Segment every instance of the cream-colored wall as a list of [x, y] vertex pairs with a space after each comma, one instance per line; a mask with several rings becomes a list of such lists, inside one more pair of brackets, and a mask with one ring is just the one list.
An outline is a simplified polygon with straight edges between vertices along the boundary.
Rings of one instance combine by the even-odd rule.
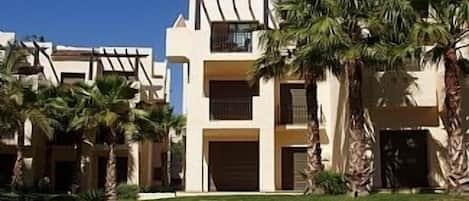
[[13, 41], [15, 38], [15, 36], [16, 34], [12, 32], [1, 32], [0, 30], [0, 46], [4, 46], [8, 45], [8, 43]]
[[[208, 162], [204, 157], [207, 153], [207, 138], [204, 133], [204, 129], [260, 129], [259, 133], [261, 173], [271, 174], [272, 169], [266, 165], [274, 161], [274, 181], [261, 179], [261, 191], [281, 188], [281, 146], [305, 146], [306, 142], [300, 134], [306, 132], [305, 125], [274, 126], [275, 116], [279, 103], [279, 83], [302, 82], [291, 80], [279, 80], [260, 85], [261, 94], [253, 98], [253, 120], [243, 121], [210, 121], [209, 114], [208, 81], [213, 80], [241, 80], [245, 78], [238, 72], [229, 69], [223, 70], [223, 67], [244, 69], [246, 64], [256, 59], [261, 51], [259, 47], [255, 47], [253, 53], [210, 53], [210, 31], [204, 9], [201, 12], [201, 30], [195, 30], [195, 0], [190, 2], [190, 16], [186, 27], [176, 26], [167, 30], [167, 54], [169, 62], [184, 63], [183, 80], [183, 110], [187, 115], [187, 157], [186, 191], [208, 191], [206, 178]], [[377, 72], [366, 72], [364, 79], [364, 101], [366, 105], [366, 113], [370, 132], [374, 132], [375, 140], [378, 145], [380, 130], [391, 129], [415, 129], [428, 130], [430, 134], [428, 155], [429, 155], [430, 179], [431, 186], [444, 186], [444, 149], [446, 137], [439, 115], [442, 110], [443, 94], [442, 68], [438, 68], [432, 64], [427, 64], [422, 71], [410, 71], [402, 74]], [[323, 156], [328, 168], [340, 172], [346, 171], [347, 167], [346, 161], [349, 153], [348, 122], [347, 84], [342, 77], [336, 77], [327, 72], [327, 79], [318, 85], [318, 100], [321, 105], [324, 122], [320, 125], [323, 141]], [[379, 146], [374, 145], [376, 173], [372, 184], [377, 187], [381, 186]], [[216, 1], [205, 1], [206, 10], [213, 17], [212, 21], [221, 20]], [[231, 1], [220, 1], [222, 10], [232, 7]], [[236, 21], [231, 12], [226, 12], [225, 18]], [[276, 150], [266, 154], [266, 150]], [[255, 41], [258, 33], [254, 32]], [[235, 138], [226, 137], [228, 141]], [[469, 54], [464, 50], [464, 55]]]
[[[252, 1], [230, 0], [217, 1], [201, 0], [200, 11], [200, 30], [196, 30], [197, 0], [189, 0], [189, 20], [179, 17], [172, 28], [167, 29], [166, 50], [169, 62], [184, 64], [183, 79], [183, 110], [187, 115], [187, 166], [186, 191], [207, 191], [207, 182], [205, 177], [207, 162], [204, 157], [207, 153], [207, 142], [206, 129], [230, 130], [247, 128], [260, 129], [258, 140], [261, 146], [270, 143], [275, 145], [275, 154], [266, 154], [262, 149], [260, 160], [275, 160], [275, 187], [279, 190], [281, 182], [281, 146], [303, 146], [307, 144], [303, 135], [306, 131], [305, 125], [295, 125], [277, 126], [273, 125], [279, 104], [279, 87], [281, 82], [296, 82], [291, 80], [277, 80], [272, 84], [260, 86], [261, 91], [268, 89], [269, 93], [265, 93], [253, 98], [254, 102], [253, 121], [209, 121], [208, 80], [242, 80], [243, 76], [231, 68], [244, 69], [240, 64], [244, 62], [254, 61], [262, 51], [257, 45], [259, 32], [254, 32], [253, 53], [210, 53], [210, 22], [228, 21], [226, 22], [256, 20], [263, 24], [263, 1]], [[377, 187], [381, 186], [379, 135], [380, 130], [420, 129], [428, 130], [430, 134], [428, 149], [431, 186], [444, 186], [443, 174], [446, 136], [440, 116], [443, 106], [444, 93], [442, 65], [426, 64], [422, 71], [411, 71], [399, 73], [365, 72], [363, 93], [368, 130], [375, 138], [376, 145], [374, 146], [376, 175], [372, 183]], [[319, 84], [318, 100], [321, 105], [324, 121], [321, 125], [321, 133], [323, 148], [323, 157], [326, 161], [327, 167], [338, 172], [344, 172], [347, 168], [346, 160], [349, 154], [348, 119], [349, 113], [347, 84], [344, 77], [336, 77], [327, 72], [327, 79]], [[278, 27], [279, 19], [275, 17], [274, 0], [269, 0], [268, 27]], [[262, 166], [260, 172], [271, 171], [267, 166]], [[207, 63], [217, 63], [212, 68], [207, 70]], [[469, 52], [465, 50], [461, 52], [463, 56], [469, 57]], [[224, 140], [231, 140], [236, 138], [226, 135]], [[267, 99], [275, 100], [266, 102], [258, 101]], [[469, 127], [469, 122], [464, 121], [465, 127]], [[237, 62], [238, 66], [232, 65]], [[252, 16], [250, 10], [254, 11]]]
[[[208, 191], [208, 176], [207, 144], [213, 136], [207, 136], [205, 129], [220, 129], [225, 133], [231, 130], [257, 129], [260, 153], [260, 179], [260, 191], [275, 191], [278, 171], [275, 166], [277, 154], [275, 123], [276, 94], [278, 90], [278, 84], [273, 80], [267, 82], [261, 81], [259, 85], [260, 95], [253, 97], [253, 120], [235, 121], [210, 121], [209, 114], [208, 81], [213, 80], [247, 80], [247, 71], [261, 54], [261, 49], [258, 45], [259, 31], [253, 32], [253, 51], [245, 53], [220, 53], [210, 52], [210, 27], [206, 17], [208, 14], [211, 21], [223, 21], [218, 8], [217, 1], [204, 1], [200, 11], [201, 21], [200, 30], [195, 30], [195, 0], [190, 2], [190, 16], [186, 27], [182, 26], [184, 19], [178, 18], [173, 27], [167, 30], [166, 46], [168, 62], [184, 62], [183, 83], [183, 110], [187, 116], [187, 139], [186, 170], [186, 190], [195, 192]], [[251, 21], [250, 6], [254, 14], [255, 19], [262, 25], [264, 19], [263, 12], [263, 1], [252, 1], [249, 7], [249, 1], [234, 1], [239, 12], [240, 19], [235, 15], [233, 1], [220, 1], [220, 9], [224, 11], [225, 21]], [[228, 135], [222, 137], [225, 141], [236, 140], [236, 136]], [[320, 93], [327, 93], [327, 85], [320, 84]], [[232, 68], [247, 69], [241, 71], [223, 70], [225, 68]], [[321, 97], [319, 101], [326, 104], [329, 99]], [[297, 125], [296, 129], [305, 129], [305, 125]], [[274, 24], [274, 20], [269, 18], [269, 23]]]
[[[88, 61], [69, 60], [63, 61], [56, 61], [52, 59], [52, 54], [54, 50], [79, 51], [91, 51], [93, 48], [80, 47], [56, 46], [49, 42], [42, 42], [37, 44], [44, 49], [46, 55], [40, 54], [40, 63], [44, 68], [44, 75], [47, 81], [56, 86], [61, 80], [61, 73], [84, 73], [86, 80], [95, 80], [97, 77], [97, 62], [94, 62], [93, 71], [93, 77], [91, 77], [89, 70], [90, 65]], [[98, 53], [104, 53], [105, 48], [108, 54], [113, 54], [115, 49], [117, 53], [124, 54], [126, 49], [129, 54], [148, 54], [148, 56], [141, 59], [141, 63], [154, 87], [155, 97], [159, 102], [166, 103], [169, 101], [169, 96], [164, 96], [170, 92], [170, 72], [167, 68], [167, 62], [154, 62], [153, 53], [152, 48], [130, 47], [102, 47], [93, 49]], [[129, 160], [128, 171], [128, 184], [139, 184], [144, 186], [148, 186], [152, 185], [152, 168], [154, 163], [158, 163], [153, 156], [153, 150], [159, 145], [150, 143], [148, 146], [142, 146], [138, 143], [131, 143], [126, 147], [118, 146], [118, 156], [128, 156]], [[37, 181], [47, 174], [45, 171], [47, 153], [45, 147], [46, 139], [39, 133], [33, 133], [33, 126], [27, 121], [25, 127], [25, 145], [28, 146], [25, 151], [26, 174], [26, 181], [29, 186], [35, 185]], [[84, 151], [85, 170], [82, 180], [82, 189], [96, 188], [97, 184], [97, 161], [99, 156], [106, 156], [106, 149], [101, 145], [97, 145], [93, 147], [85, 146]], [[75, 158], [74, 149], [70, 146], [52, 146], [50, 154], [50, 169], [52, 184], [55, 182], [55, 161], [73, 161]], [[0, 142], [1, 149], [1, 153], [16, 154], [14, 146], [18, 137], [14, 134], [13, 138], [2, 138]], [[150, 84], [143, 70], [139, 69], [138, 75], [140, 82], [135, 85], [139, 88]], [[0, 32], [0, 45], [5, 45], [9, 41], [14, 40], [14, 33], [8, 33]], [[132, 71], [131, 65], [135, 65], [135, 59], [121, 59], [125, 71]], [[38, 87], [38, 80], [40, 76], [34, 75], [23, 79], [30, 80], [34, 87]], [[110, 62], [116, 67], [116, 70], [122, 70], [120, 63], [116, 58], [110, 58]], [[111, 70], [109, 61], [105, 58], [100, 60], [106, 70]], [[34, 47], [33, 42], [24, 42], [27, 47]], [[34, 59], [32, 55], [28, 57], [28, 61], [32, 63]], [[54, 76], [53, 69], [56, 71], [57, 78]]]

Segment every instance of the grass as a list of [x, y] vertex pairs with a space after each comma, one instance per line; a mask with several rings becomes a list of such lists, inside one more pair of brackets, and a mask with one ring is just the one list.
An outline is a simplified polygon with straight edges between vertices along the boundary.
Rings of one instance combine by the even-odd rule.
[[[281, 195], [251, 196], [217, 196], [195, 197], [190, 197], [166, 199], [156, 200], [159, 201], [469, 201], [469, 196], [453, 196], [441, 194], [375, 194], [370, 196], [358, 198], [357, 199], [346, 196], [287, 196]], [[59, 198], [59, 195], [50, 195], [30, 194], [26, 200], [27, 201], [70, 201], [65, 197]], [[10, 194], [0, 194], [0, 201], [16, 201], [18, 200], [17, 196]], [[119, 200], [122, 201], [135, 201], [133, 200]]]
[[206, 197], [191, 197], [181, 198], [163, 199], [159, 201], [468, 201], [469, 197], [461, 196], [456, 196], [433, 194], [419, 194], [415, 195], [411, 194], [375, 194], [370, 196], [358, 198], [356, 199], [351, 197], [345, 196], [240, 196]]

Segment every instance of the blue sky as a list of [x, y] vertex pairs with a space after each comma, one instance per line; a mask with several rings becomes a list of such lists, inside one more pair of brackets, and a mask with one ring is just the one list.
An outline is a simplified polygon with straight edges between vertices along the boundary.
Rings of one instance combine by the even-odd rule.
[[[108, 45], [121, 46], [134, 46], [153, 47], [158, 60], [165, 60], [165, 29], [171, 25], [179, 14], [187, 14], [188, 0], [9, 0], [2, 2], [2, 10], [0, 14], [0, 31], [16, 32], [19, 39], [32, 34], [41, 35], [57, 44], [81, 46], [104, 46]], [[171, 66], [173, 72], [171, 101], [177, 111], [181, 112], [181, 96], [182, 92], [181, 71], [180, 66]]]

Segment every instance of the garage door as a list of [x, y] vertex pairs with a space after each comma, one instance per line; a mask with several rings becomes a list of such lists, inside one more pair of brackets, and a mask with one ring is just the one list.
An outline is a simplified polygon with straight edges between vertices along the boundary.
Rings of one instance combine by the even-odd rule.
[[209, 142], [209, 185], [210, 191], [258, 191], [259, 181], [259, 162], [258, 142]]
[[282, 153], [282, 190], [304, 190], [306, 186], [306, 182], [301, 173], [306, 169], [307, 165], [307, 157], [306, 148], [283, 148]]

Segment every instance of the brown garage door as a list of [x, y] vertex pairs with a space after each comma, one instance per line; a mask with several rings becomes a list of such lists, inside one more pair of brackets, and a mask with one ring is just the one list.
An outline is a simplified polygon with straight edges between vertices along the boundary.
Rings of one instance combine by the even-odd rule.
[[306, 169], [307, 165], [307, 159], [306, 148], [283, 148], [282, 153], [282, 186], [283, 190], [304, 190], [306, 185], [305, 179], [303, 177], [301, 173]]
[[259, 181], [259, 162], [258, 142], [209, 142], [209, 176], [210, 186], [209, 184], [210, 191], [258, 191]]

